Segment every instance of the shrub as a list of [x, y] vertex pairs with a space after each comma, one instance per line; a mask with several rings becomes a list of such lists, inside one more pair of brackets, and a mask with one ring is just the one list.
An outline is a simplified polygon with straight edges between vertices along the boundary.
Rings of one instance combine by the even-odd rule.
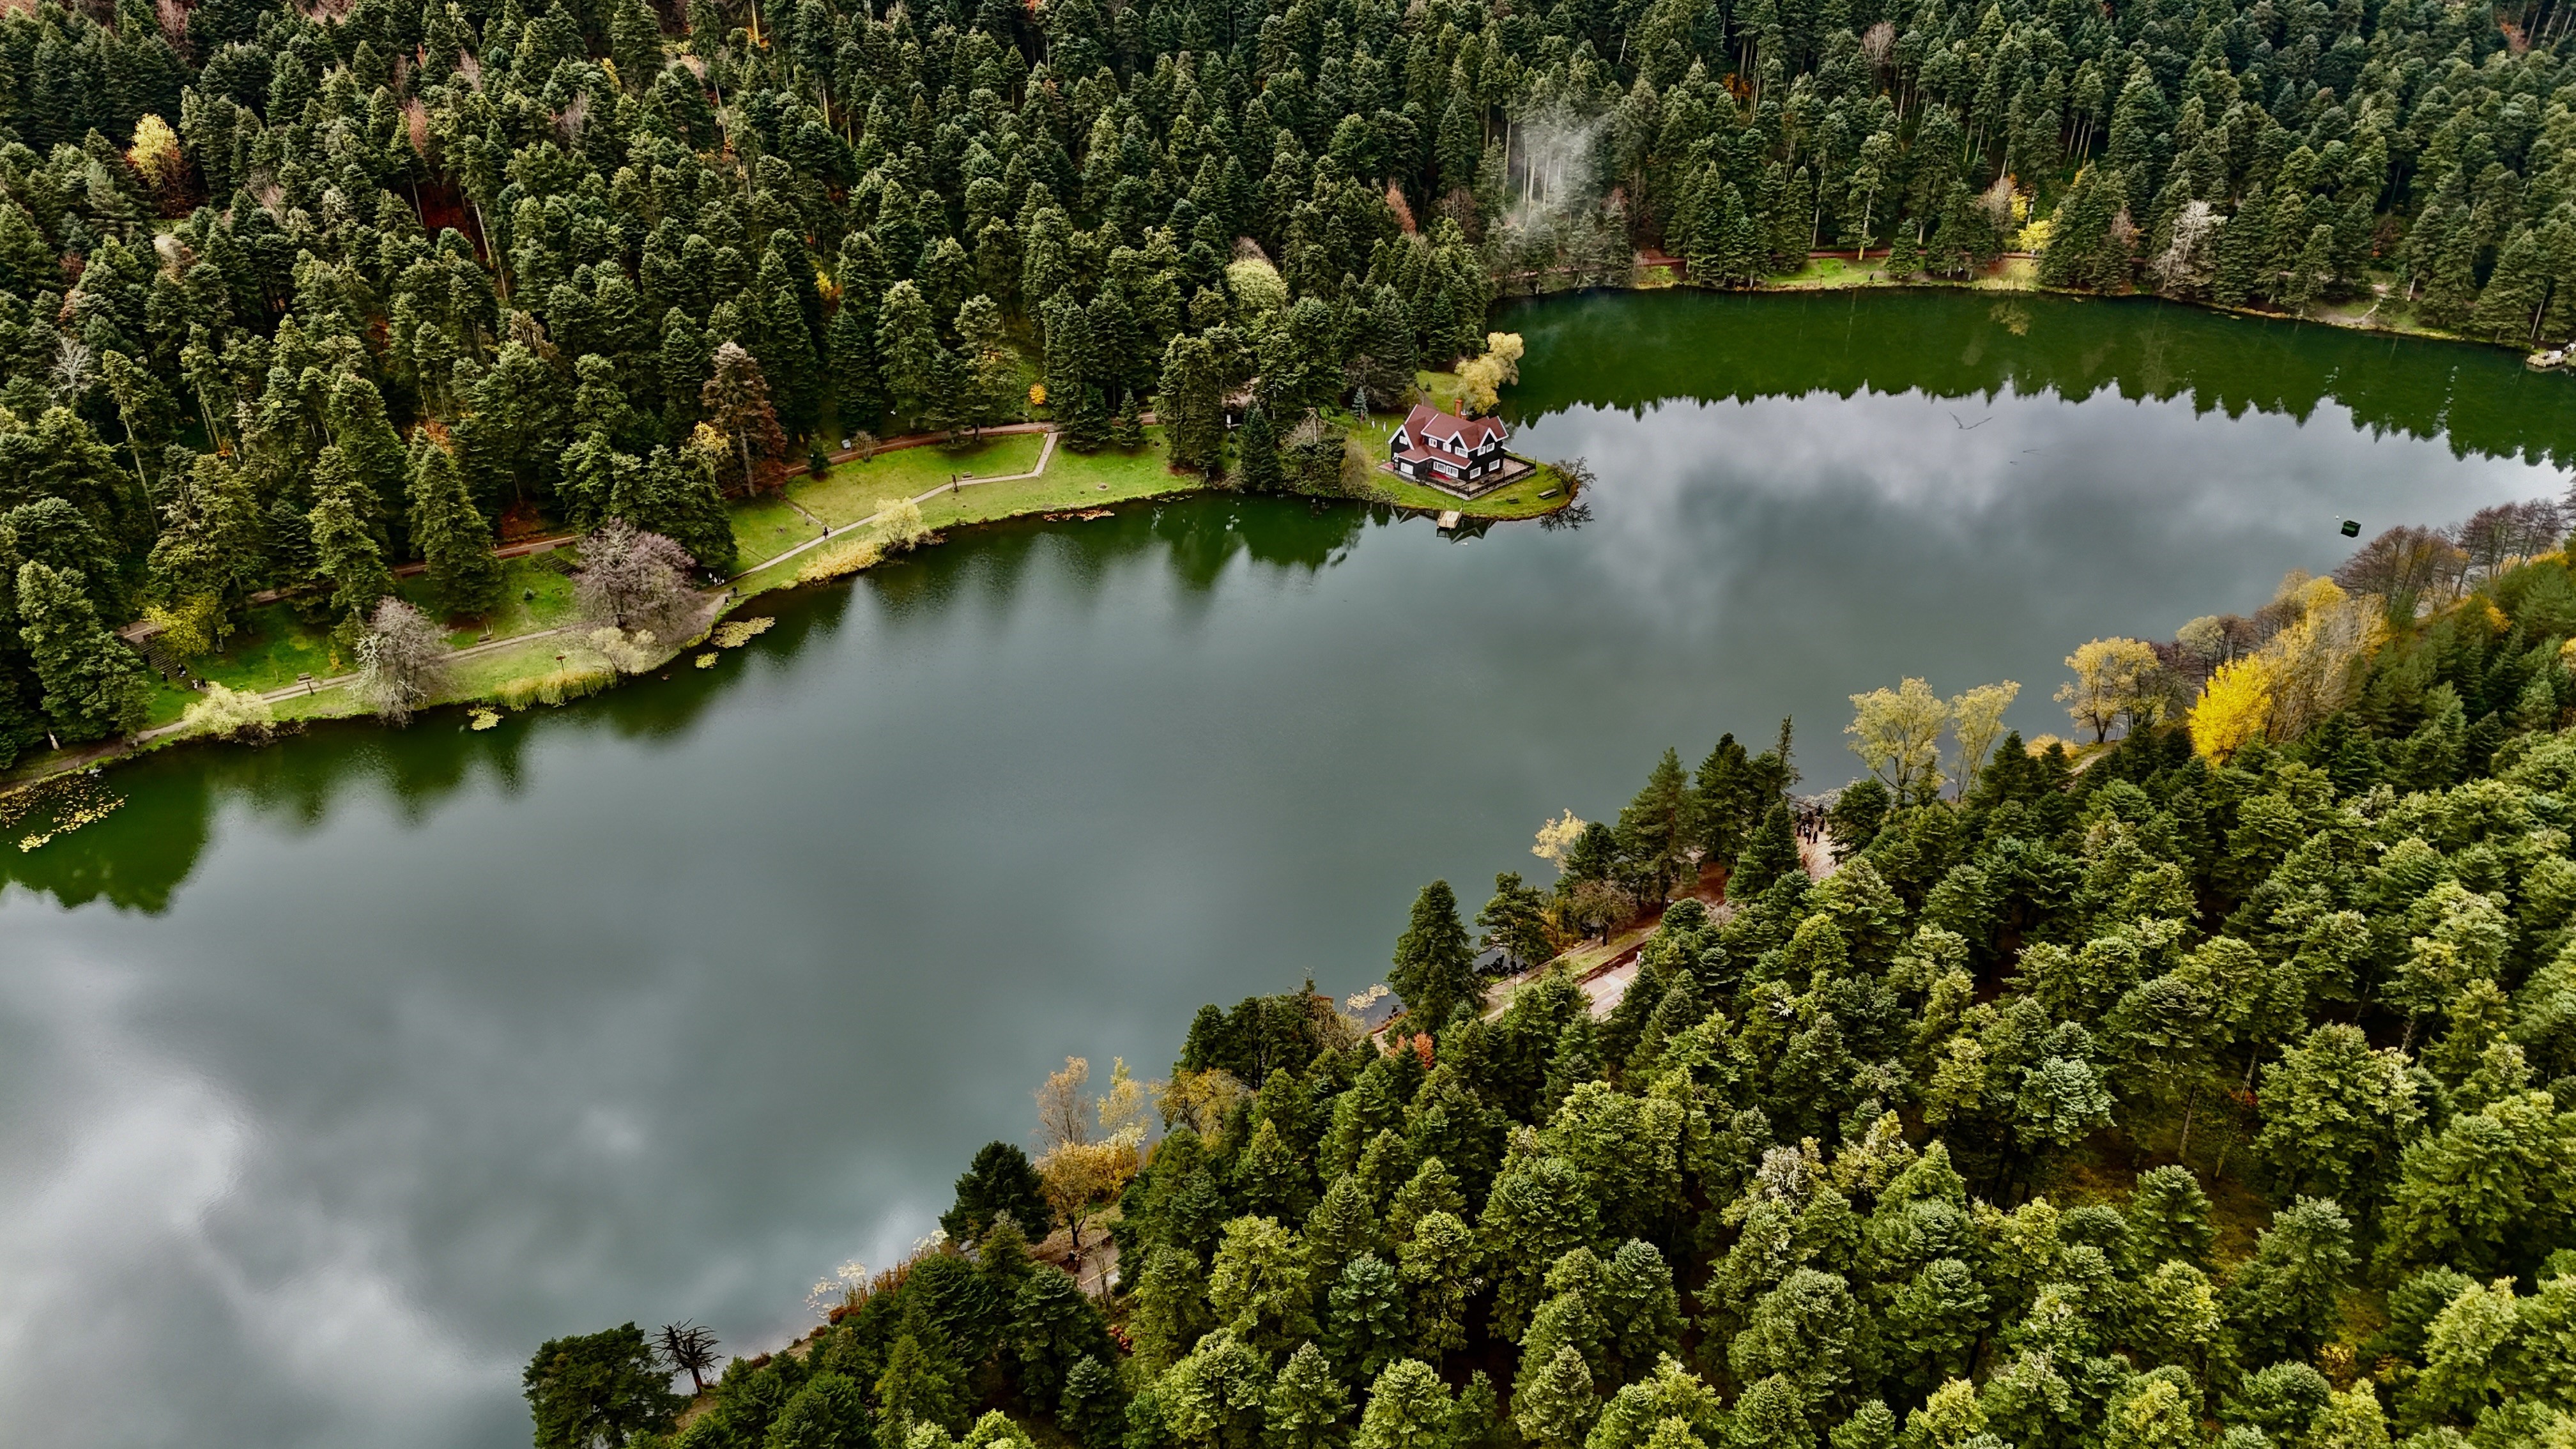
[[855, 535], [816, 552], [799, 568], [797, 583], [816, 583], [864, 570], [882, 560], [885, 551], [875, 539]]
[[511, 710], [523, 710], [537, 704], [556, 706], [582, 698], [606, 688], [615, 678], [615, 669], [605, 664], [592, 665], [569, 664], [551, 672], [506, 681], [494, 690], [494, 699]]
[[181, 721], [181, 733], [187, 737], [229, 739], [259, 742], [267, 740], [275, 731], [274, 711], [266, 699], [255, 693], [236, 691], [218, 683], [210, 685], [204, 697], [187, 707]]

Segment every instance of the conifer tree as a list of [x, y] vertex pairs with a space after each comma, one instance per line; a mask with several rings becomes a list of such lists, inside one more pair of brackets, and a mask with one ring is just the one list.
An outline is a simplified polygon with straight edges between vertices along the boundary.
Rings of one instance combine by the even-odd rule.
[[316, 500], [308, 519], [315, 561], [321, 580], [330, 584], [330, 606], [349, 625], [372, 613], [379, 600], [396, 592], [394, 577], [384, 562], [381, 547], [365, 520], [374, 510], [357, 502], [363, 496], [336, 447], [325, 447], [316, 468]]
[[1388, 983], [1405, 1003], [1409, 1019], [1428, 1031], [1445, 1022], [1452, 1007], [1473, 997], [1473, 953], [1459, 918], [1455, 896], [1446, 881], [1436, 881], [1423, 888], [1413, 906], [1408, 927], [1398, 941]]
[[129, 733], [141, 727], [149, 699], [149, 687], [141, 661], [101, 623], [77, 570], [58, 570], [32, 559], [21, 565], [14, 580], [17, 630], [30, 655], [34, 673], [43, 690], [42, 707], [57, 737], [66, 742], [86, 741], [114, 733]]
[[1255, 492], [1275, 492], [1285, 487], [1285, 477], [1274, 431], [1266, 409], [1256, 406], [1248, 409], [1240, 430], [1239, 459], [1238, 468], [1243, 487]]
[[1389, 1366], [1369, 1385], [1368, 1402], [1352, 1449], [1455, 1449], [1454, 1402], [1450, 1391], [1430, 1365], [1408, 1357]]
[[1214, 356], [1205, 337], [1176, 336], [1166, 350], [1157, 413], [1169, 439], [1172, 467], [1211, 473], [1223, 466], [1224, 417]]
[[766, 466], [784, 454], [786, 443], [760, 362], [736, 342], [725, 342], [714, 351], [711, 373], [700, 392], [700, 404], [710, 426], [730, 442], [740, 473], [734, 481], [747, 490], [761, 486]]
[[877, 345], [894, 415], [915, 428], [931, 424], [935, 412], [943, 406], [942, 387], [952, 363], [939, 339], [930, 308], [917, 284], [908, 280], [894, 284], [888, 291], [881, 312]]
[[473, 505], [451, 452], [437, 441], [423, 434], [415, 439], [409, 482], [410, 534], [426, 560], [428, 580], [441, 608], [452, 617], [485, 615], [499, 603], [503, 573], [499, 560], [493, 556], [489, 526]]
[[1761, 824], [1742, 851], [1727, 882], [1727, 897], [1740, 901], [1752, 899], [1788, 873], [1800, 869], [1800, 853], [1786, 803], [1774, 801], [1762, 817]]

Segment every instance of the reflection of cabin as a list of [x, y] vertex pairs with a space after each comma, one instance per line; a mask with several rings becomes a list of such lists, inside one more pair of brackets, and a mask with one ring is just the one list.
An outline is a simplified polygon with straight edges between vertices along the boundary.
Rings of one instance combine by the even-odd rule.
[[1503, 444], [1510, 431], [1498, 418], [1465, 419], [1425, 404], [1416, 404], [1390, 438], [1386, 471], [1460, 496], [1473, 497], [1529, 473], [1530, 465], [1504, 452]]

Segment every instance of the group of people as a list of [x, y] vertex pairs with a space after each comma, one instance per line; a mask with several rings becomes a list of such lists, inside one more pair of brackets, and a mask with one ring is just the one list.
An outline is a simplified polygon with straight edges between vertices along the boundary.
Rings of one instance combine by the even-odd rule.
[[1823, 843], [1827, 835], [1826, 805], [1821, 801], [1793, 800], [1794, 822], [1797, 838], [1802, 847]]

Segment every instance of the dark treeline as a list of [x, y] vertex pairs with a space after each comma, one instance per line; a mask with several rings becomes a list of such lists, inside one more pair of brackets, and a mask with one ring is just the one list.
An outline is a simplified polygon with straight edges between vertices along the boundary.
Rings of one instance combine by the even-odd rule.
[[611, 515], [673, 538], [710, 570], [732, 558], [720, 494], [763, 485], [826, 439], [1018, 417], [1039, 395], [1077, 444], [1128, 436], [1150, 402], [1181, 466], [1222, 466], [1224, 402], [1258, 378], [1256, 414], [1402, 390], [1413, 367], [1472, 352], [1496, 289], [1623, 273], [1634, 247], [1668, 247], [1715, 285], [1797, 264], [1812, 245], [1893, 243], [1895, 271], [1959, 272], [2014, 244], [2043, 244], [2043, 281], [2303, 306], [2382, 280], [2424, 319], [2508, 340], [2565, 328], [2576, 256], [2560, 46], [2566, 0], [2483, 8], [2416, 0], [2130, 4], [1677, 0], [1498, 5], [1360, 0], [867, 4], [484, 0], [44, 4], [0, 19], [0, 755], [130, 729], [143, 705], [140, 666], [106, 631], [148, 608], [176, 652], [218, 645], [266, 588], [347, 626], [389, 589], [389, 565], [422, 557], [439, 604], [462, 616], [488, 607], [495, 574], [475, 562], [509, 513], [585, 527]]
[[[1490, 1007], [1479, 1001], [1476, 948], [1446, 883], [1424, 889], [1393, 959], [1405, 1015], [1374, 1038], [1309, 990], [1201, 1010], [1159, 1101], [1165, 1134], [1148, 1147], [1123, 1073], [1089, 1122], [1069, 1074], [1039, 1094], [1046, 1153], [991, 1143], [959, 1181], [946, 1242], [847, 1292], [799, 1352], [734, 1363], [675, 1433], [671, 1367], [634, 1328], [547, 1344], [527, 1371], [542, 1446], [640, 1441], [703, 1449], [895, 1449], [1078, 1443], [1085, 1449], [2067, 1449], [2501, 1449], [2566, 1443], [2576, 1416], [2576, 868], [2566, 827], [2576, 781], [2575, 572], [2556, 554], [2487, 574], [2465, 598], [2420, 619], [2401, 609], [2333, 713], [2210, 759], [2151, 713], [2083, 767], [2010, 738], [1952, 794], [1851, 789], [1829, 816], [1840, 867], [1819, 881], [1796, 865], [1788, 732], [1759, 750], [1724, 739], [1695, 774], [1668, 752], [1619, 819], [1573, 832], [1553, 897], [1506, 877], [1479, 921], [1506, 951], [1564, 927], [1591, 885], [1653, 903], [1712, 864], [1726, 871], [1724, 905], [1664, 905], [1624, 997], [1601, 1013], [1562, 969], [1542, 972]], [[1114, 1202], [1115, 1292], [1094, 1300], [1030, 1252], [1020, 1224], [1081, 1226]]]

